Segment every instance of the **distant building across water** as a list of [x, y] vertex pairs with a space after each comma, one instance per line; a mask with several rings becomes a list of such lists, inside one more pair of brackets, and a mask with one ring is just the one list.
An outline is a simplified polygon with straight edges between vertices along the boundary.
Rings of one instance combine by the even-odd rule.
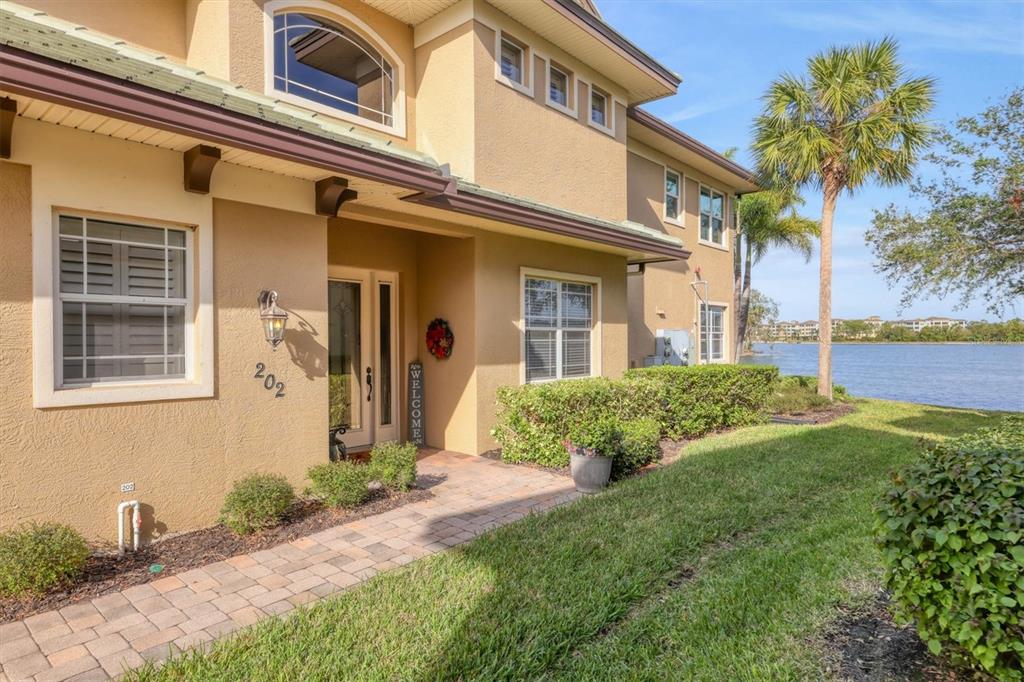
[[[840, 336], [844, 338], [865, 339], [877, 337], [884, 327], [904, 328], [916, 333], [928, 328], [946, 329], [957, 328], [966, 328], [976, 323], [961, 319], [937, 316], [909, 319], [883, 320], [877, 315], [862, 319], [851, 319], [833, 318], [832, 323], [833, 336]], [[780, 321], [772, 323], [757, 331], [756, 335], [767, 341], [771, 340], [776, 341], [789, 340], [793, 341], [818, 340], [819, 323], [816, 319], [805, 321]]]

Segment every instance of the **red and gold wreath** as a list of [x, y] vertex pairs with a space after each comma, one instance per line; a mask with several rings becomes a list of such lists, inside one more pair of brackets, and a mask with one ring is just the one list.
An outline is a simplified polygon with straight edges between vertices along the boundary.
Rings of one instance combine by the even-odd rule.
[[451, 356], [454, 340], [454, 336], [447, 321], [440, 318], [436, 318], [429, 323], [426, 334], [426, 344], [429, 351], [433, 356], [439, 359], [446, 359]]

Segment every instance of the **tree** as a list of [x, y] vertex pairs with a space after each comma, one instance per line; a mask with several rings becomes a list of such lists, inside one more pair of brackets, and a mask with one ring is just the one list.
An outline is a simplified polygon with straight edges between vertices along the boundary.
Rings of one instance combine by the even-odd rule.
[[771, 84], [765, 96], [763, 112], [755, 119], [753, 149], [758, 168], [764, 176], [781, 178], [784, 184], [798, 186], [812, 185], [821, 190], [823, 199], [820, 229], [820, 260], [818, 393], [831, 399], [831, 322], [832, 228], [837, 199], [844, 190], [851, 193], [872, 179], [889, 186], [909, 181], [918, 156], [930, 141], [931, 129], [923, 120], [932, 107], [935, 85], [931, 77], [907, 78], [898, 58], [898, 45], [894, 39], [886, 38], [876, 43], [831, 48], [807, 60], [807, 76], [783, 75]]
[[876, 269], [887, 277], [891, 285], [904, 284], [903, 305], [927, 294], [941, 298], [954, 293], [959, 295], [959, 309], [980, 295], [994, 314], [1001, 314], [1010, 302], [1024, 297], [1024, 86], [1011, 91], [1005, 100], [984, 110], [980, 115], [961, 119], [937, 136], [940, 144], [936, 151], [924, 157], [937, 171], [937, 176], [916, 177], [910, 188], [910, 197], [927, 203], [927, 209], [918, 213], [891, 205], [876, 213], [866, 239], [878, 260]]
[[[808, 261], [813, 253], [813, 242], [819, 231], [818, 226], [813, 220], [798, 215], [795, 208], [804, 202], [792, 187], [779, 187], [744, 196], [739, 202], [739, 224], [734, 252], [734, 275], [736, 287], [735, 308], [737, 313], [736, 328], [736, 359], [749, 347], [746, 339], [749, 322], [751, 302], [751, 275], [752, 265], [760, 260], [770, 248], [787, 248], [799, 251]], [[742, 280], [740, 279], [741, 261], [742, 265]]]
[[748, 300], [748, 312], [747, 323], [749, 332], [746, 337], [744, 350], [749, 350], [754, 336], [762, 340], [768, 336], [767, 329], [778, 320], [779, 307], [777, 302], [758, 290], [751, 290]]

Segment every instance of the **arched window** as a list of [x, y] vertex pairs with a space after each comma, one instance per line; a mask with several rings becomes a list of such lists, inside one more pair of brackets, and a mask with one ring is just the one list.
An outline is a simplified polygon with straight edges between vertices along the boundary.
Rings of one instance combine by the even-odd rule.
[[317, 16], [293, 12], [274, 15], [273, 26], [273, 85], [274, 89], [389, 127], [394, 127], [395, 86], [393, 65], [375, 47], [353, 30]]

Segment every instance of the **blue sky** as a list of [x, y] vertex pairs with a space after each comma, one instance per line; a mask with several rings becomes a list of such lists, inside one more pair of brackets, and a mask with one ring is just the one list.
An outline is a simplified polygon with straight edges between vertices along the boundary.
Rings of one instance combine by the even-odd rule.
[[[815, 2], [640, 0], [597, 0], [602, 15], [613, 26], [683, 78], [678, 95], [648, 104], [644, 107], [719, 151], [736, 146], [742, 163], [749, 163], [750, 124], [760, 108], [759, 98], [773, 78], [784, 72], [804, 73], [806, 58], [832, 44], [850, 44], [892, 35], [900, 41], [902, 59], [912, 74], [934, 76], [938, 81], [938, 98], [932, 119], [939, 124], [979, 111], [1024, 81], [1024, 2]], [[834, 229], [833, 316], [851, 318], [871, 315], [911, 317], [954, 313], [955, 300], [921, 300], [900, 313], [898, 295], [873, 268], [873, 258], [862, 237], [875, 209], [892, 202], [907, 205], [905, 189], [867, 187], [852, 198], [844, 195], [839, 202]], [[809, 264], [793, 254], [775, 251], [754, 267], [754, 286], [778, 301], [782, 319], [813, 319], [817, 317], [817, 253]], [[978, 301], [955, 315], [972, 319], [994, 319]], [[804, 213], [816, 219], [820, 216], [820, 196], [808, 188]], [[1004, 316], [1024, 316], [1024, 301]]]

